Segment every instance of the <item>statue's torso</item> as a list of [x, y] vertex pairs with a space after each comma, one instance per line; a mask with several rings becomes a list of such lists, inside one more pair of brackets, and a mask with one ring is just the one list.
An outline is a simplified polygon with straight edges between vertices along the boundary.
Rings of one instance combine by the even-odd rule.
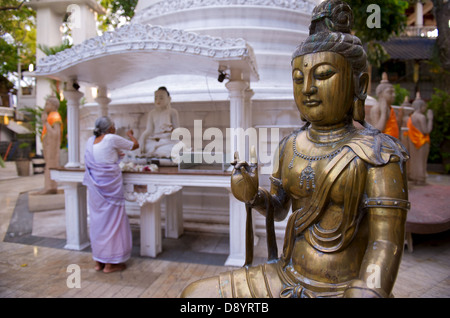
[[[362, 197], [363, 192], [349, 188], [348, 183], [349, 174], [353, 173], [351, 164], [349, 168], [345, 169], [334, 179], [328, 194], [328, 198], [324, 203], [320, 216], [300, 234], [296, 236], [291, 259], [293, 268], [301, 277], [326, 283], [336, 283], [348, 281], [358, 276], [359, 269], [367, 243], [367, 225], [359, 209], [354, 209], [345, 211], [344, 207], [346, 195], [351, 190], [353, 196]], [[283, 187], [292, 201], [292, 212], [308, 206], [312, 198], [313, 191], [306, 189], [305, 180], [301, 186], [302, 171], [310, 164], [307, 160], [294, 155], [293, 145], [294, 138], [290, 138], [286, 145], [281, 163], [281, 179]], [[310, 156], [317, 157], [333, 153], [345, 144], [345, 140], [341, 142], [319, 145], [312, 142], [306, 137], [306, 132], [302, 131], [297, 138], [296, 149], [298, 153]], [[331, 159], [327, 158], [310, 162], [315, 174], [314, 178], [316, 183], [314, 191], [320, 191], [318, 182], [322, 173], [326, 168]], [[364, 172], [357, 177], [365, 181], [365, 169], [358, 169]], [[355, 165], [364, 165], [361, 159], [355, 158]], [[320, 233], [330, 234], [329, 238], [319, 238]], [[292, 156], [295, 156], [294, 160], [291, 164]], [[355, 234], [346, 235], [350, 232]]]

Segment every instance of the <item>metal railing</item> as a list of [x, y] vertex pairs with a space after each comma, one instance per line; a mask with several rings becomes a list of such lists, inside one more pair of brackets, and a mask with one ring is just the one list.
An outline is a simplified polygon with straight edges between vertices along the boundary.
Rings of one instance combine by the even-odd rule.
[[438, 30], [436, 26], [425, 26], [419, 27], [413, 26], [409, 26], [405, 28], [405, 29], [401, 35], [401, 36], [414, 37], [423, 37], [436, 38], [438, 35]]

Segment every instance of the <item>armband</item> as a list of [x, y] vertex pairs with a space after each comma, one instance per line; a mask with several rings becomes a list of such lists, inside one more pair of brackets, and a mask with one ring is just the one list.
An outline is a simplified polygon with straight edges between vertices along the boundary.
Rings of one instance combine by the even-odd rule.
[[399, 199], [381, 198], [368, 198], [364, 200], [364, 204], [363, 207], [366, 208], [397, 208], [405, 210], [409, 210], [410, 208], [410, 202], [406, 200]]

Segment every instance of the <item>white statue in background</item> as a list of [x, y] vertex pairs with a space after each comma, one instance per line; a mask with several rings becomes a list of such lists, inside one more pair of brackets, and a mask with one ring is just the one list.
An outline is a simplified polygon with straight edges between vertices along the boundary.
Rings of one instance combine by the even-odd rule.
[[165, 87], [160, 87], [155, 93], [155, 108], [149, 112], [147, 120], [146, 130], [140, 135], [139, 143], [141, 145], [141, 153], [147, 157], [156, 158], [171, 158], [171, 153], [172, 149], [178, 142], [178, 140], [171, 140], [171, 135], [173, 130], [179, 127], [179, 119], [177, 110], [171, 108], [171, 99], [170, 94]]

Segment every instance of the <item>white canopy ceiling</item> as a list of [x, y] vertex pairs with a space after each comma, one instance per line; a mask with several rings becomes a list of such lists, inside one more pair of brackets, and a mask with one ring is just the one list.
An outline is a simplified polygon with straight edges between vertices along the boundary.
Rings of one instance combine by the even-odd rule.
[[38, 62], [35, 75], [55, 78], [64, 81], [75, 80], [89, 84], [114, 89], [145, 80], [151, 79], [162, 75], [177, 74], [191, 74], [218, 77], [218, 67], [241, 70], [244, 80], [255, 81], [259, 79], [256, 63], [252, 48], [242, 39], [225, 39], [157, 26], [137, 24], [130, 24], [111, 32], [107, 32], [101, 36], [91, 38], [80, 44], [51, 56], [45, 57]]

